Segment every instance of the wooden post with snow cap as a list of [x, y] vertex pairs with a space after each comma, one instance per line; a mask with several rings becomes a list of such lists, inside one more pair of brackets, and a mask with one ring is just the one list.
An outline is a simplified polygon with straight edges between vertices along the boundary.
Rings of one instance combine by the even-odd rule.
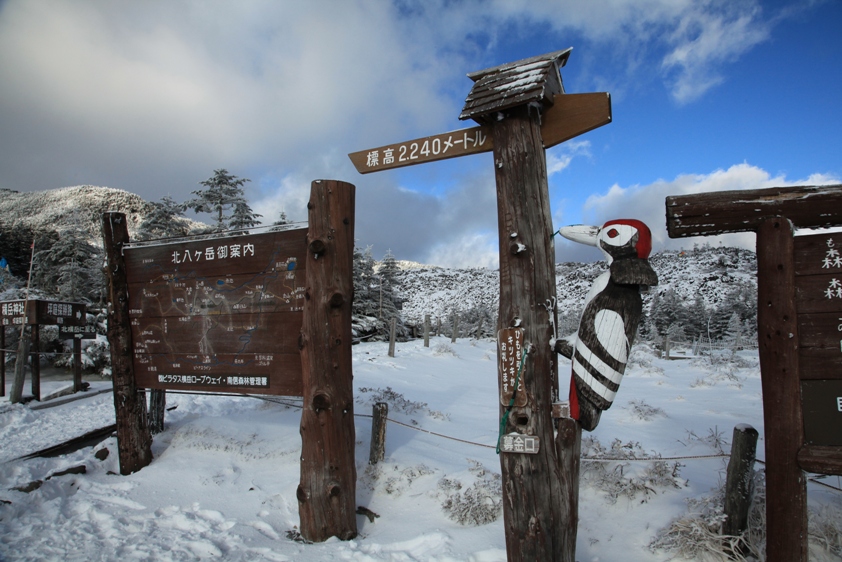
[[[504, 516], [508, 560], [574, 562], [576, 540], [580, 427], [571, 419], [563, 420], [556, 439], [551, 414], [558, 392], [557, 369], [551, 341], [556, 318], [554, 256], [545, 149], [611, 122], [610, 96], [606, 93], [565, 94], [559, 70], [567, 62], [571, 48], [468, 74], [475, 83], [459, 118], [476, 120], [480, 126], [349, 154], [360, 174], [483, 152], [493, 151], [496, 180], [500, 258], [500, 301], [498, 326], [529, 348], [522, 369], [522, 391], [501, 430], [514, 449], [501, 448]], [[507, 402], [502, 374], [498, 379], [501, 397], [498, 403], [502, 420]]]
[[[794, 228], [818, 228], [842, 225], [842, 185], [774, 188], [743, 191], [727, 191], [666, 198], [667, 229], [670, 237], [715, 235], [728, 232], [756, 232], [758, 283], [758, 331], [765, 434], [767, 555], [768, 562], [807, 562], [807, 510], [806, 479], [802, 470], [842, 475], [842, 418], [827, 389], [842, 393], [842, 355], [836, 318], [842, 316], [842, 290], [825, 294], [822, 290], [842, 272], [842, 260], [836, 246], [842, 247], [842, 235], [822, 234], [794, 237]], [[814, 410], [819, 417], [815, 440], [811, 440], [812, 426], [805, 424]], [[815, 387], [823, 390], [816, 400], [808, 399], [807, 391]]]
[[152, 461], [151, 444], [152, 440], [147, 421], [147, 408], [144, 394], [138, 390], [134, 374], [133, 355], [133, 344], [129, 313], [128, 279], [122, 247], [129, 242], [129, 237], [125, 214], [110, 211], [102, 215], [103, 242], [106, 261], [105, 269], [108, 288], [108, 327], [107, 332], [110, 348], [120, 470], [121, 474], [127, 475], [137, 471], [148, 465]]
[[303, 375], [303, 404], [300, 432], [302, 440], [301, 477], [297, 491], [301, 534], [307, 541], [322, 542], [333, 536], [347, 541], [357, 536], [355, 496], [356, 489], [354, 402], [353, 398], [351, 344], [351, 307], [353, 295], [353, 279], [352, 274], [355, 208], [355, 185], [331, 180], [321, 180], [312, 182], [309, 210], [308, 250], [306, 260], [306, 287], [300, 344]]

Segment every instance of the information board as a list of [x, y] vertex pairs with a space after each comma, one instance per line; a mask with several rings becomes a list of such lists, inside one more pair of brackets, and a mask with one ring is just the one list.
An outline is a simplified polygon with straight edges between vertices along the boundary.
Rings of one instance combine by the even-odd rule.
[[799, 367], [801, 383], [805, 438], [807, 444], [825, 446], [842, 446], [842, 233], [799, 236], [794, 237], [794, 252], [796, 291], [796, 302], [799, 336]]
[[135, 377], [138, 387], [145, 388], [238, 392], [298, 396], [302, 393], [301, 364], [298, 342], [302, 322], [305, 285], [306, 228], [268, 233], [126, 248], [124, 253], [129, 287], [129, 315], [131, 320]]

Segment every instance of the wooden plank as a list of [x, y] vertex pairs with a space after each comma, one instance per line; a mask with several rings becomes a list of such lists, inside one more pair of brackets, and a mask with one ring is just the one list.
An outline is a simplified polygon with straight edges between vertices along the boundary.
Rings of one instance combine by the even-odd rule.
[[796, 277], [796, 300], [799, 313], [806, 314], [832, 312], [842, 312], [842, 272], [833, 274], [819, 275], [805, 275]]
[[[493, 142], [490, 126], [478, 126], [379, 147], [348, 154], [358, 173], [364, 174], [467, 155], [493, 151]], [[555, 96], [553, 105], [545, 110], [541, 126], [543, 148], [548, 148], [611, 122], [612, 118], [610, 94], [603, 93], [559, 94]]]
[[[842, 233], [821, 233], [810, 235], [796, 236], [794, 242], [794, 249], [795, 271], [796, 276], [815, 275], [822, 275], [832, 273], [842, 274]], [[842, 215], [836, 219], [842, 223]]]
[[797, 228], [815, 228], [835, 226], [842, 215], [842, 185], [808, 186], [736, 191], [727, 191], [666, 197], [667, 230], [670, 238], [722, 234], [720, 233], [756, 231], [763, 221], [772, 216], [786, 216]]
[[129, 284], [130, 316], [180, 317], [185, 316], [208, 316], [262, 312], [268, 313], [302, 311], [303, 307], [305, 274], [303, 270], [281, 270], [261, 274], [251, 273], [221, 276], [216, 280], [205, 277], [177, 278]]
[[205, 392], [235, 392], [290, 396], [302, 396], [301, 358], [297, 351], [293, 353], [216, 354], [211, 356], [191, 354], [174, 354], [164, 355], [142, 354], [136, 356], [135, 368], [138, 387], [153, 389], [175, 389]]
[[802, 445], [803, 433], [803, 420], [801, 408], [798, 356], [798, 330], [795, 305], [795, 279], [793, 255], [793, 224], [785, 218], [773, 217], [759, 223], [757, 227], [758, 291], [758, 334], [763, 404], [766, 463], [767, 502], [766, 506], [767, 554], [769, 562], [807, 562], [807, 544], [806, 485], [804, 476], [797, 462], [797, 454]]
[[830, 446], [839, 448], [842, 455], [842, 381], [838, 378], [834, 380], [801, 380], [801, 393], [804, 422], [804, 437], [806, 445]]
[[204, 280], [211, 286], [227, 276], [250, 273], [270, 273], [303, 267], [306, 248], [306, 228], [267, 233], [145, 246], [137, 246], [124, 249], [128, 277], [132, 283], [157, 283], [168, 280]]
[[799, 367], [801, 380], [820, 379], [842, 379], [842, 311], [825, 313], [798, 314], [799, 356]]
[[248, 314], [209, 316], [193, 316], [173, 318], [136, 318], [132, 320], [133, 347], [134, 353], [173, 354], [183, 353], [208, 355], [223, 353], [294, 353], [298, 351], [298, 338], [302, 323], [302, 312], [294, 313]]
[[822, 474], [842, 476], [842, 450], [837, 447], [826, 447], [806, 445], [799, 450], [798, 457], [798, 462], [802, 469], [806, 471], [818, 474]]

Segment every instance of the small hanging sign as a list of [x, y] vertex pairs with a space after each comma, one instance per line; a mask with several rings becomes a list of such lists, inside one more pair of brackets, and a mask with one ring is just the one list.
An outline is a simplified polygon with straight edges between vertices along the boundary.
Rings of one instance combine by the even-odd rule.
[[506, 453], [537, 454], [540, 448], [539, 438], [537, 436], [523, 435], [516, 433], [510, 433], [502, 437], [500, 441], [500, 451]]
[[524, 352], [524, 330], [520, 328], [509, 328], [498, 331], [498, 370], [501, 405], [508, 407], [514, 394], [516, 379], [518, 388], [514, 406], [521, 407], [526, 406], [527, 398], [523, 383], [524, 379], [525, 363], [523, 356]]

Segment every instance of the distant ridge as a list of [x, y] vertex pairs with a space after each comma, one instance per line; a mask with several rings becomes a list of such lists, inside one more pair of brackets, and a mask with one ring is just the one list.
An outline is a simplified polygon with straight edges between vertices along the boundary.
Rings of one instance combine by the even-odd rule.
[[137, 228], [145, 215], [153, 206], [138, 195], [123, 190], [106, 187], [88, 186], [76, 186], [43, 191], [27, 192], [23, 193], [0, 188], [0, 222], [8, 226], [20, 225], [29, 227], [35, 230], [53, 230], [77, 212], [93, 243], [101, 244], [101, 231], [100, 221], [102, 213], [109, 211], [123, 212], [127, 216], [130, 232]]

